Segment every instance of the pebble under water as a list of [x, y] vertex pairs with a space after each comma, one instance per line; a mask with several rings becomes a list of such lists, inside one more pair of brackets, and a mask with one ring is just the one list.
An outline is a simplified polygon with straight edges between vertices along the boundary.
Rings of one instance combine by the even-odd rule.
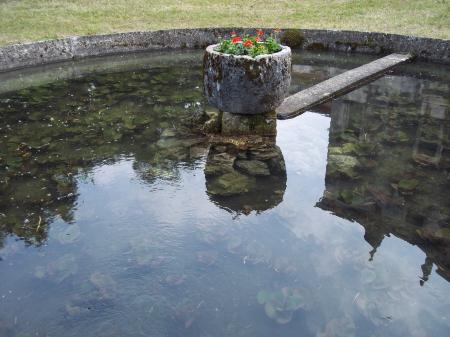
[[[291, 120], [278, 121], [276, 142], [243, 149], [237, 145], [213, 143], [195, 129], [209, 109], [202, 94], [202, 52], [136, 54], [92, 59], [0, 74], [0, 337], [47, 336], [51, 337], [224, 336], [243, 337], [304, 336], [394, 336], [450, 336], [450, 67], [417, 63], [404, 65], [376, 81]], [[373, 57], [342, 54], [294, 52], [291, 93], [374, 59]]]

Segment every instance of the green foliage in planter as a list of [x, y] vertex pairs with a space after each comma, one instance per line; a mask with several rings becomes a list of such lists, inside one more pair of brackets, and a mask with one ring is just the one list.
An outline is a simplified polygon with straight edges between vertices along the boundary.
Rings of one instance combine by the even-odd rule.
[[254, 58], [259, 55], [270, 54], [275, 53], [281, 51], [282, 48], [276, 39], [277, 32], [272, 33], [270, 36], [266, 37], [262, 30], [258, 30], [256, 36], [244, 35], [243, 38], [238, 35], [234, 32], [231, 34], [231, 38], [221, 40], [215, 50], [222, 53], [234, 55], [248, 55]]

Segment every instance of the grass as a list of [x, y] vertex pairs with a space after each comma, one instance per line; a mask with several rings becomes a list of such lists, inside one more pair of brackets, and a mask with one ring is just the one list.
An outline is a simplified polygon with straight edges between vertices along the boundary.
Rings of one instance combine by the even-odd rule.
[[249, 0], [245, 1], [229, 0], [212, 1], [208, 0], [21, 0], [0, 0], [0, 45], [77, 35], [85, 35], [105, 33], [174, 28], [217, 27], [254, 27], [317, 28], [374, 31], [450, 39], [450, 0], [271, 0], [263, 1]]

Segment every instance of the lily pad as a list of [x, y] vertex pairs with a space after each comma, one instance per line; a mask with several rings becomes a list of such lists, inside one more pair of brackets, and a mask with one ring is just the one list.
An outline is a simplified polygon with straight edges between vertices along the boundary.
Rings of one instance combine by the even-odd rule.
[[36, 266], [35, 269], [34, 273], [35, 277], [39, 279], [43, 279], [45, 276], [47, 272], [46, 267], [40, 266]]
[[62, 256], [56, 260], [48, 264], [46, 271], [45, 276], [47, 276], [55, 282], [60, 283], [77, 272], [78, 268], [75, 256], [71, 254], [67, 254]]
[[183, 275], [170, 275], [165, 278], [166, 285], [167, 284], [171, 286], [176, 286], [180, 285], [184, 283], [187, 277], [185, 274], [181, 274]]
[[209, 266], [214, 265], [218, 257], [217, 253], [213, 251], [202, 251], [197, 253], [197, 261], [205, 265]]
[[232, 253], [236, 253], [242, 246], [242, 238], [239, 236], [231, 236], [228, 241], [227, 246], [227, 248], [228, 252]]
[[258, 303], [262, 305], [269, 301], [270, 297], [270, 293], [264, 290], [260, 291], [259, 291], [257, 295], [257, 299]]
[[340, 319], [333, 319], [328, 322], [325, 327], [324, 331], [318, 333], [316, 337], [350, 337], [355, 336], [356, 327], [351, 317], [346, 316]]
[[370, 269], [363, 269], [361, 273], [361, 282], [364, 284], [369, 284], [373, 282], [376, 278], [376, 273]]
[[264, 305], [264, 310], [267, 316], [280, 324], [288, 324], [292, 319], [294, 312], [301, 308], [307, 309], [307, 303], [302, 290], [298, 289], [285, 287], [278, 291], [272, 292], [268, 292], [264, 290], [258, 292], [257, 297], [258, 304]]
[[117, 285], [115, 281], [110, 276], [99, 272], [95, 272], [90, 276], [90, 280], [93, 285], [94, 285], [101, 295], [102, 298], [109, 299], [114, 297], [117, 291]]
[[72, 303], [67, 303], [65, 306], [65, 308], [66, 312], [69, 317], [79, 317], [85, 314], [89, 313], [90, 310], [87, 308], [82, 307], [74, 304]]
[[277, 312], [273, 305], [270, 303], [266, 303], [264, 307], [265, 312], [268, 317], [272, 319], [276, 319], [277, 317]]

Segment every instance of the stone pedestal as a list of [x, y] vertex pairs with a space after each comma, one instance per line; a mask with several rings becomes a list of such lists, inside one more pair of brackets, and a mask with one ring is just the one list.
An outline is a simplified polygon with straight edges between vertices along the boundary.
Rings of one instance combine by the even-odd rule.
[[277, 120], [275, 111], [271, 111], [266, 113], [257, 115], [243, 115], [226, 112], [222, 112], [221, 125], [221, 134], [225, 136], [254, 135], [269, 137], [272, 136], [276, 136], [276, 126]]
[[209, 109], [205, 112], [208, 118], [203, 127], [204, 133], [225, 136], [250, 136], [275, 137], [277, 133], [277, 119], [275, 110], [263, 114], [255, 115], [249, 115], [235, 114], [228, 112], [224, 112], [214, 109]]

